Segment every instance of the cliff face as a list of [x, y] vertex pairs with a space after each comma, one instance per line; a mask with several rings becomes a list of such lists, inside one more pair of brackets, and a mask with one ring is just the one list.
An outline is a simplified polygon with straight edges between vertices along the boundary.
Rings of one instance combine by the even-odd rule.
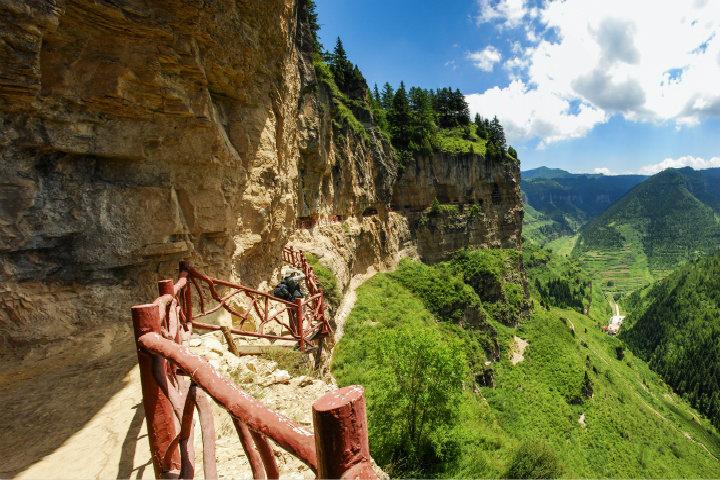
[[153, 299], [155, 280], [176, 275], [177, 261], [185, 257], [214, 274], [256, 284], [272, 272], [294, 220], [297, 202], [298, 110], [301, 100], [303, 31], [298, 27], [296, 2], [280, 0], [250, 2], [218, 1], [95, 2], [82, 0], [42, 1], [11, 0], [0, 5], [3, 75], [0, 85], [0, 108], [3, 120], [0, 135], [0, 258], [1, 262], [0, 321], [3, 349], [41, 341], [50, 342], [81, 333], [81, 328], [127, 323], [128, 306]]
[[[423, 260], [430, 263], [446, 260], [455, 251], [469, 245], [486, 248], [520, 249], [523, 212], [521, 197], [519, 164], [511, 161], [489, 161], [478, 155], [439, 153], [431, 157], [422, 157], [409, 165], [395, 184], [393, 196], [394, 208], [408, 217], [411, 221], [412, 233], [417, 242], [418, 252]], [[431, 204], [436, 197], [441, 204], [458, 205], [459, 215], [426, 215], [418, 211]]]
[[[3, 65], [0, 95], [0, 353], [18, 358], [39, 342], [58, 346], [47, 349], [47, 358], [98, 353], [131, 341], [128, 307], [154, 299], [156, 280], [176, 277], [178, 260], [187, 259], [209, 274], [266, 289], [280, 268], [281, 250], [290, 238], [302, 246], [325, 241], [338, 259], [345, 260], [348, 278], [373, 268], [392, 268], [400, 256], [414, 254], [414, 240], [426, 259], [444, 258], [449, 251], [472, 242], [490, 247], [519, 248], [521, 208], [516, 195], [517, 167], [484, 164], [480, 157], [438, 155], [407, 168], [399, 181], [389, 145], [373, 130], [371, 118], [360, 118], [367, 130], [361, 135], [331, 121], [337, 113], [326, 89], [317, 82], [311, 56], [311, 37], [303, 18], [305, 10], [292, 0], [235, 1], [182, 1], [9, 0], [0, 4], [0, 60]], [[413, 215], [387, 215], [388, 204], [426, 205], [434, 198], [482, 202], [484, 215], [458, 226], [449, 221], [413, 227]], [[347, 232], [337, 225], [295, 232], [296, 219], [322, 219], [336, 215], [346, 222]], [[496, 183], [503, 195], [499, 204], [490, 200]], [[444, 244], [440, 256], [433, 253], [435, 244]]]

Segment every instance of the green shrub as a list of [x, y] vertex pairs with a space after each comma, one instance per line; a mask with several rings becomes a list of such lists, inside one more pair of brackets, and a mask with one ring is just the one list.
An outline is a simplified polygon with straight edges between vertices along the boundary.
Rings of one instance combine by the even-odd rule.
[[415, 330], [390, 330], [377, 340], [371, 348], [370, 357], [375, 365], [372, 377], [373, 388], [368, 393], [369, 416], [374, 421], [369, 424], [373, 455], [381, 465], [394, 465], [393, 474], [403, 476], [428, 470], [422, 466], [437, 463], [443, 457], [443, 447], [449, 440], [449, 432], [459, 419], [459, 410], [463, 389], [463, 381], [468, 375], [467, 364], [462, 342], [455, 338], [443, 336], [435, 327], [426, 327]]
[[510, 479], [554, 479], [560, 477], [563, 471], [561, 463], [556, 453], [541, 440], [524, 441], [517, 450], [504, 477]]
[[421, 299], [427, 308], [441, 320], [454, 321], [461, 321], [472, 309], [477, 316], [484, 316], [484, 311], [479, 298], [470, 286], [464, 283], [461, 277], [454, 274], [451, 270], [440, 265], [431, 267], [424, 264], [403, 259], [396, 271], [389, 275]]
[[438, 202], [437, 198], [434, 198], [431, 205], [429, 212], [432, 216], [448, 217], [456, 217], [459, 213], [459, 209], [457, 205], [441, 204]]
[[483, 214], [482, 207], [482, 206], [478, 204], [474, 204], [469, 208], [468, 212], [468, 216], [477, 216]]

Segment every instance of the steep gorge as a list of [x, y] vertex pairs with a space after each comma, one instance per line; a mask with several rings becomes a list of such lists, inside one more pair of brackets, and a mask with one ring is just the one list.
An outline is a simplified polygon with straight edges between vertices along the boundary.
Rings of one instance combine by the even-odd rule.
[[[338, 113], [325, 86], [318, 82], [312, 60], [312, 42], [302, 1], [219, 2], [55, 0], [51, 2], [11, 0], [0, 5], [3, 75], [0, 81], [0, 281], [0, 354], [14, 365], [41, 343], [46, 360], [55, 363], [131, 345], [128, 307], [154, 298], [156, 280], [175, 277], [178, 260], [187, 259], [209, 273], [265, 290], [278, 277], [283, 246], [289, 242], [318, 254], [337, 273], [343, 289], [354, 275], [393, 268], [402, 256], [418, 256], [431, 263], [447, 258], [450, 252], [471, 244], [483, 248], [520, 248], [522, 216], [518, 164], [486, 162], [482, 156], [438, 154], [406, 166], [402, 174], [387, 140], [375, 129], [371, 117], [363, 118], [364, 135], [334, 121]], [[419, 212], [435, 198], [444, 202], [482, 205], [482, 214], [420, 220]], [[297, 219], [324, 219], [338, 216], [343, 223], [296, 231]]]

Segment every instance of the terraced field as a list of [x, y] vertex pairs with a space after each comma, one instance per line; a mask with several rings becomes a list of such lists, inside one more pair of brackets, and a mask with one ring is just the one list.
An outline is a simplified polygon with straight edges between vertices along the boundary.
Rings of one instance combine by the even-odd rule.
[[619, 250], [593, 250], [581, 253], [578, 257], [586, 270], [596, 279], [600, 281], [603, 289], [609, 294], [617, 298], [624, 294], [628, 294], [666, 274], [664, 271], [650, 271], [647, 257], [642, 247], [641, 237], [635, 229], [627, 225], [616, 227], [621, 235], [625, 239], [622, 246]]

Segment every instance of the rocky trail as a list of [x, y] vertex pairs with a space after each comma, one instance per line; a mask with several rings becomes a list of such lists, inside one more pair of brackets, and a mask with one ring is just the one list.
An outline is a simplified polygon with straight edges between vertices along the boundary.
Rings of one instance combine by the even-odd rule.
[[[5, 381], [0, 399], [0, 417], [3, 427], [0, 431], [0, 478], [155, 478], [150, 456], [134, 345], [128, 343], [88, 365], [81, 363], [60, 366], [12, 383]], [[193, 338], [190, 349], [204, 355], [223, 374], [230, 378], [269, 407], [280, 412], [299, 424], [312, 429], [312, 404], [324, 394], [337, 388], [332, 378], [319, 379], [305, 375], [293, 376], [272, 360], [252, 355], [236, 356], [229, 352], [220, 334], [211, 333]], [[218, 474], [220, 478], [252, 478], [250, 467], [229, 416], [225, 411], [213, 404], [217, 439]], [[273, 445], [282, 478], [314, 478], [313, 472], [293, 456]], [[202, 446], [199, 428], [195, 428], [196, 478], [202, 478]], [[239, 346], [269, 342], [263, 339], [249, 340], [235, 338]], [[308, 366], [306, 373], [313, 373]]]
[[141, 397], [139, 375], [136, 365], [137, 358], [132, 344], [128, 343], [90, 363], [73, 363], [52, 368], [11, 383], [6, 380], [0, 387], [3, 391], [0, 401], [0, 421], [3, 427], [0, 431], [0, 478], [154, 478], [147, 441]]

